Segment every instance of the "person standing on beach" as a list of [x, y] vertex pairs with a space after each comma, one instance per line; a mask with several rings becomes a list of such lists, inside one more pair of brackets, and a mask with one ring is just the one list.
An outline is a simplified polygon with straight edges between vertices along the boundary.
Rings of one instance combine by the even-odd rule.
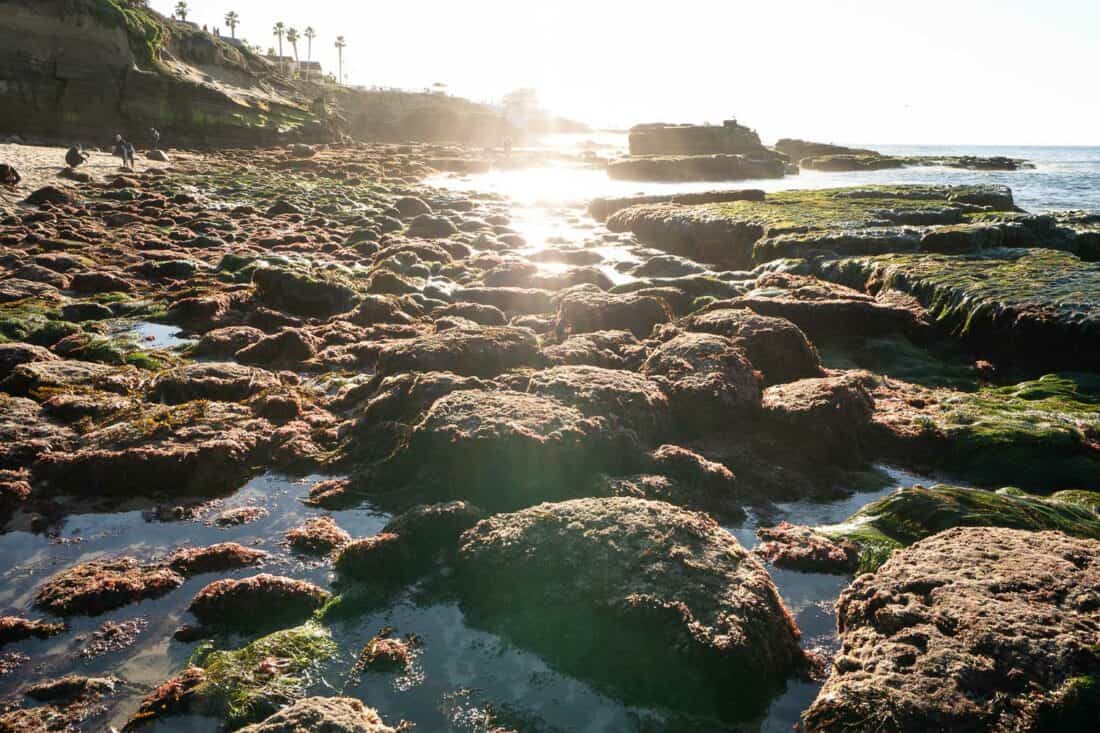
[[157, 150], [159, 146], [161, 135], [156, 128], [151, 128], [150, 133], [152, 140], [152, 149]]
[[128, 168], [134, 171], [134, 146], [124, 139], [120, 134], [116, 134], [115, 141], [114, 155], [122, 158], [124, 168]]

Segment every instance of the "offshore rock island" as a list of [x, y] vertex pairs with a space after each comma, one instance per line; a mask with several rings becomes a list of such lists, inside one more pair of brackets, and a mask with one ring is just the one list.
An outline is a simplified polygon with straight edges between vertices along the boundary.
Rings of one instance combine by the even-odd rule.
[[[118, 730], [551, 731], [579, 729], [729, 731], [780, 725], [810, 731], [1086, 731], [1100, 718], [1100, 217], [1095, 211], [1030, 212], [1002, 182], [866, 183], [865, 170], [1027, 175], [1026, 161], [1004, 156], [898, 155], [785, 138], [771, 147], [744, 125], [638, 124], [619, 153], [539, 148], [497, 108], [442, 94], [366, 91], [286, 73], [253, 50], [126, 0], [0, 1], [2, 95], [0, 161], [19, 174], [0, 190], [0, 540], [7, 591], [0, 607], [0, 731]], [[703, 187], [626, 189], [532, 212], [483, 178], [500, 170], [536, 177], [550, 165], [618, 181], [705, 182]], [[100, 150], [114, 131], [154, 128], [171, 144], [140, 151], [132, 166]], [[762, 188], [800, 170], [853, 175], [851, 186]], [[533, 126], [573, 130], [570, 122], [543, 113]]]

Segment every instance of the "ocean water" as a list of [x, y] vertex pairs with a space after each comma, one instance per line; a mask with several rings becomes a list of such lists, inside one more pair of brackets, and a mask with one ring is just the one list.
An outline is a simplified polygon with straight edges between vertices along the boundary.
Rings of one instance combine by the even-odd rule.
[[[859, 145], [893, 155], [950, 155], [1001, 156], [1025, 159], [1036, 167], [1017, 171], [971, 171], [942, 167], [918, 167], [866, 172], [830, 172], [806, 171], [780, 179], [690, 183], [617, 181], [609, 179], [603, 170], [578, 163], [558, 162], [542, 167], [514, 170], [497, 170], [478, 176], [436, 178], [435, 183], [446, 188], [488, 190], [507, 195], [517, 203], [529, 206], [575, 206], [597, 196], [622, 196], [740, 188], [758, 188], [767, 191], [877, 184], [997, 184], [1010, 186], [1018, 206], [1032, 212], [1081, 209], [1100, 210], [1100, 147], [867, 145]], [[587, 151], [604, 158], [626, 154], [627, 138], [624, 133], [595, 133], [549, 136], [532, 150], [580, 153]]]

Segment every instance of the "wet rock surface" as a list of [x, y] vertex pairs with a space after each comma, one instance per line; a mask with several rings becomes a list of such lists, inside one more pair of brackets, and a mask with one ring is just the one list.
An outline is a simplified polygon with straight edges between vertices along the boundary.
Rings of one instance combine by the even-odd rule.
[[[797, 632], [763, 567], [709, 517], [659, 502], [622, 498], [545, 504], [513, 514], [500, 515], [484, 520], [463, 536], [459, 558], [464, 602], [484, 623], [545, 654], [557, 663], [633, 699], [660, 699], [678, 707], [708, 711], [738, 705], [728, 697], [733, 689], [752, 696], [803, 665]], [[564, 628], [590, 629], [602, 641], [599, 661], [586, 641], [562, 639], [554, 630]], [[621, 666], [609, 661], [629, 649], [630, 665]], [[663, 673], [672, 666], [679, 670], [674, 677]]]
[[893, 557], [873, 575], [863, 575], [842, 593], [836, 609], [843, 645], [820, 695], [802, 718], [807, 730], [841, 730], [873, 719], [879, 729], [896, 731], [967, 726], [985, 729], [1042, 730], [1071, 729], [1095, 719], [1097, 708], [1093, 683], [1097, 663], [1095, 639], [1100, 620], [1096, 598], [1098, 542], [1071, 538], [1056, 532], [1035, 533], [1009, 529], [969, 528], [950, 530], [920, 542]]
[[[0, 674], [4, 724], [20, 731], [51, 720], [91, 731], [178, 715], [166, 728], [213, 730], [216, 726], [376, 725], [309, 695], [344, 694], [429, 730], [460, 729], [459, 718], [490, 729], [572, 730], [598, 720], [611, 730], [727, 729], [762, 714], [762, 727], [789, 726], [812, 699], [804, 649], [826, 660], [837, 649], [828, 608], [849, 578], [953, 527], [1002, 527], [1095, 538], [1100, 389], [1091, 373], [1042, 374], [1050, 368], [1089, 368], [1091, 264], [1100, 254], [1094, 214], [1020, 212], [1004, 187], [866, 186], [818, 191], [733, 190], [642, 195], [591, 203], [592, 223], [579, 203], [536, 208], [465, 187], [462, 177], [422, 179], [434, 170], [485, 170], [484, 154], [453, 145], [315, 145], [298, 148], [171, 152], [169, 168], [141, 162], [123, 177], [93, 157], [42, 205], [14, 204], [0, 219], [0, 554], [9, 562]], [[81, 663], [126, 678], [116, 691], [38, 702], [24, 696], [22, 677], [64, 679]], [[671, 149], [636, 154], [685, 171], [715, 153], [751, 167], [756, 151]], [[946, 475], [964, 486], [883, 490], [921, 480], [881, 461]], [[994, 671], [1030, 668], [1031, 647]], [[378, 643], [364, 668], [353, 666], [366, 638]]]

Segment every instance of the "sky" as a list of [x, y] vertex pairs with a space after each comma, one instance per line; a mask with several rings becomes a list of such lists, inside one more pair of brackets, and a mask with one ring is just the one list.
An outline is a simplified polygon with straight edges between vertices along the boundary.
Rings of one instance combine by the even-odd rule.
[[[534, 87], [546, 109], [600, 127], [626, 127], [639, 122], [718, 122], [732, 116], [757, 130], [766, 142], [787, 136], [839, 143], [1042, 145], [1100, 145], [1100, 0], [877, 0], [681, 0], [671, 3], [636, 0], [557, 0], [540, 4], [492, 0], [397, 2], [376, 3], [360, 0], [189, 0], [191, 20], [227, 31], [221, 18], [230, 9], [241, 15], [238, 35], [265, 48], [276, 44], [271, 28], [277, 20], [301, 30], [311, 25], [318, 31], [312, 55], [329, 70], [336, 70], [335, 36], [346, 37], [344, 70], [349, 83], [422, 89], [439, 81], [459, 95], [490, 103], [515, 88]], [[154, 8], [170, 14], [176, 0], [150, 0]]]

